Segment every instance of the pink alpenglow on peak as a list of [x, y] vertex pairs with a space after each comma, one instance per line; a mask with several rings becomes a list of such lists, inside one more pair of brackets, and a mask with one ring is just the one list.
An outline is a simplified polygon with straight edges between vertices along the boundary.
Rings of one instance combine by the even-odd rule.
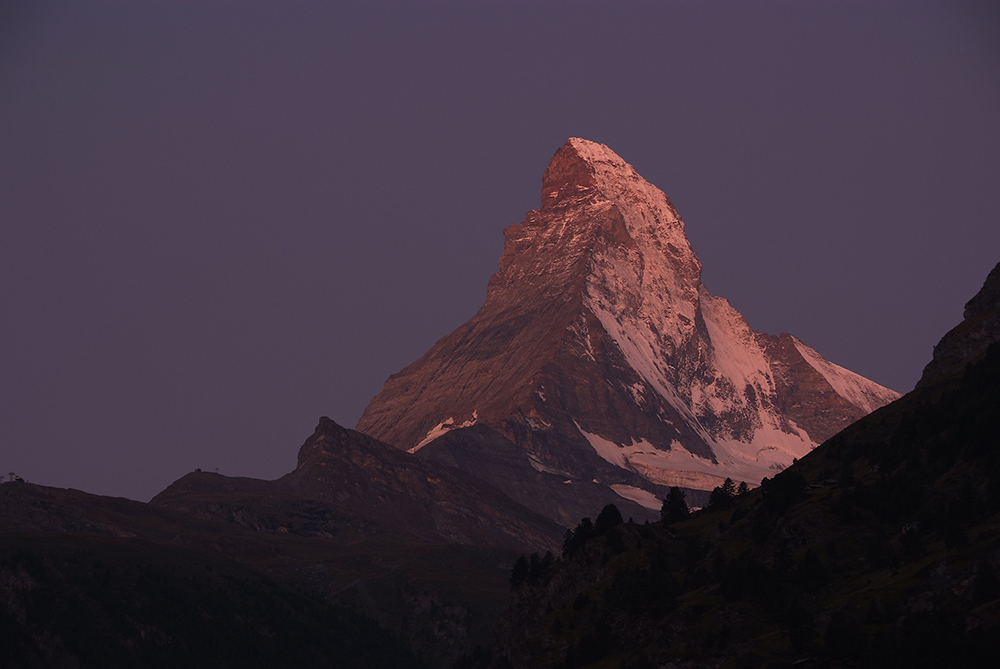
[[701, 282], [701, 265], [686, 236], [683, 222], [667, 196], [605, 145], [573, 137], [555, 153], [542, 178], [541, 207], [504, 231], [505, 245], [497, 273], [490, 279], [486, 302], [475, 315], [410, 366], [389, 378], [361, 417], [357, 429], [404, 450], [432, 447], [435, 432], [467, 423], [490, 427], [524, 450], [539, 464], [583, 482], [598, 481], [630, 499], [650, 504], [647, 493], [661, 497], [669, 485], [709, 491], [728, 477], [753, 484], [777, 472], [858, 418], [897, 398], [898, 394], [830, 362], [793, 336], [756, 333], [727, 300], [712, 295]]

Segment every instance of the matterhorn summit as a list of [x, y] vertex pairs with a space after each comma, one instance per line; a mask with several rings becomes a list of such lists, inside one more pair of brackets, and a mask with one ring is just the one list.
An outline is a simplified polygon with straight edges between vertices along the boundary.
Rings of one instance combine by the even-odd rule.
[[416, 362], [390, 378], [365, 411], [356, 429], [406, 451], [433, 454], [436, 441], [449, 434], [452, 453], [460, 432], [484, 425], [524, 450], [535, 470], [560, 477], [561, 485], [599, 484], [649, 509], [656, 508], [666, 485], [709, 491], [727, 477], [753, 485], [774, 474], [858, 418], [897, 398], [898, 394], [830, 362], [794, 336], [756, 333], [726, 300], [712, 295], [701, 282], [701, 265], [684, 232], [684, 224], [668, 198], [605, 145], [573, 137], [554, 155], [544, 174], [540, 208], [506, 229], [499, 271], [490, 279], [486, 302], [472, 319], [444, 338]]

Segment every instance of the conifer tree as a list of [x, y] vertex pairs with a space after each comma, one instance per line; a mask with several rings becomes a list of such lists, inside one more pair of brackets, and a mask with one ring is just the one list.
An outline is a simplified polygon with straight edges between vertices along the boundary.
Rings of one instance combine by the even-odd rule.
[[[522, 554], [515, 563], [511, 573], [510, 580], [512, 588], [516, 588], [528, 578], [530, 571], [529, 562], [525, 555]], [[533, 556], [537, 561], [537, 553]]]
[[603, 535], [611, 528], [623, 523], [623, 519], [621, 514], [617, 507], [612, 503], [605, 506], [597, 517], [594, 527], [594, 535], [599, 536]]
[[710, 497], [709, 504], [709, 509], [721, 509], [729, 507], [732, 503], [732, 501], [736, 494], [736, 487], [735, 483], [732, 479], [727, 477], [722, 485], [713, 489]]
[[668, 494], [664, 500], [661, 509], [661, 519], [664, 523], [669, 524], [677, 522], [687, 517], [690, 511], [686, 501], [686, 496], [684, 491], [680, 488], [675, 486], [671, 488]]

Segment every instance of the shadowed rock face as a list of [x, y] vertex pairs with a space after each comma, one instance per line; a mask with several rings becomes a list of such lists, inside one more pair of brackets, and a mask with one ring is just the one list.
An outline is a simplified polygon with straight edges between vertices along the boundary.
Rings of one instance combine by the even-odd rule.
[[180, 510], [203, 518], [226, 521], [257, 529], [285, 531], [302, 535], [365, 537], [384, 532], [405, 533], [425, 541], [454, 544], [504, 547], [527, 552], [558, 548], [564, 528], [519, 504], [489, 484], [450, 467], [416, 457], [322, 417], [313, 435], [300, 448], [297, 469], [275, 481], [232, 478], [203, 473], [186, 475], [151, 500], [154, 505]]
[[562, 529], [540, 515], [531, 512], [488, 484], [439, 464], [422, 460], [358, 432], [344, 428], [327, 418], [321, 418], [315, 433], [302, 445], [297, 469], [281, 479], [283, 483], [319, 499], [328, 500], [389, 525], [431, 538], [440, 538], [450, 543], [505, 546], [525, 550], [557, 548]]
[[418, 451], [453, 428], [485, 424], [530, 454], [538, 464], [566, 473], [571, 480], [644, 489], [658, 496], [671, 484], [708, 491], [727, 477], [757, 483], [855, 420], [899, 395], [833, 364], [789, 334], [775, 337], [753, 331], [726, 300], [711, 295], [701, 283], [701, 265], [684, 232], [684, 224], [666, 196], [604, 145], [573, 138], [556, 153], [543, 176], [541, 207], [505, 230], [505, 245], [498, 272], [490, 279], [487, 300], [476, 315], [407, 368], [389, 378], [360, 419], [357, 429], [404, 450]]
[[[416, 454], [420, 459], [456, 468], [472, 475], [496, 487], [517, 502], [568, 527], [574, 526], [584, 517], [592, 517], [607, 504], [615, 504], [625, 518], [632, 518], [638, 522], [659, 520], [659, 512], [623, 498], [605, 486], [589, 481], [574, 480], [567, 473], [547, 468], [531, 458], [527, 452], [485, 424], [450, 431], [419, 450]], [[703, 500], [690, 500], [700, 504]]]
[[918, 386], [925, 385], [936, 378], [961, 371], [968, 364], [984, 354], [989, 345], [1000, 340], [1000, 263], [998, 263], [987, 277], [982, 288], [964, 307], [963, 322], [947, 333], [935, 347], [932, 360], [925, 368]]

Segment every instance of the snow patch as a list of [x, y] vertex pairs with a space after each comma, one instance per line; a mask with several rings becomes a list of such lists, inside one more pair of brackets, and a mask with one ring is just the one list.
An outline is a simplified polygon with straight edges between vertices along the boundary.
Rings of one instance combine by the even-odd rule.
[[478, 417], [478, 411], [474, 410], [472, 418], [460, 424], [455, 424], [455, 418], [451, 417], [439, 423], [428, 431], [424, 438], [415, 446], [407, 450], [407, 452], [413, 454], [435, 439], [445, 434], [449, 431], [455, 429], [469, 427], [476, 424]]
[[610, 487], [614, 492], [625, 499], [635, 502], [646, 508], [653, 510], [660, 510], [662, 506], [662, 502], [654, 494], [640, 488], [623, 484], [612, 484]]
[[535, 410], [532, 410], [525, 419], [532, 431], [544, 431], [549, 429], [553, 426], [541, 417]]
[[574, 421], [578, 430], [587, 440], [601, 458], [614, 465], [624, 469], [629, 469], [625, 457], [624, 450], [621, 446], [602, 437], [596, 434], [592, 434], [585, 431]]
[[668, 486], [677, 486], [707, 491], [719, 486], [728, 478], [755, 486], [765, 477], [770, 477], [791, 463], [794, 458], [801, 458], [815, 446], [806, 433], [793, 424], [791, 433], [769, 426], [756, 431], [752, 440], [746, 443], [735, 440], [716, 441], [717, 463], [690, 453], [679, 441], [672, 441], [669, 450], [658, 449], [645, 439], [621, 446], [598, 435], [586, 432], [577, 424], [578, 430], [604, 460], [623, 469], [634, 471], [653, 483]]

